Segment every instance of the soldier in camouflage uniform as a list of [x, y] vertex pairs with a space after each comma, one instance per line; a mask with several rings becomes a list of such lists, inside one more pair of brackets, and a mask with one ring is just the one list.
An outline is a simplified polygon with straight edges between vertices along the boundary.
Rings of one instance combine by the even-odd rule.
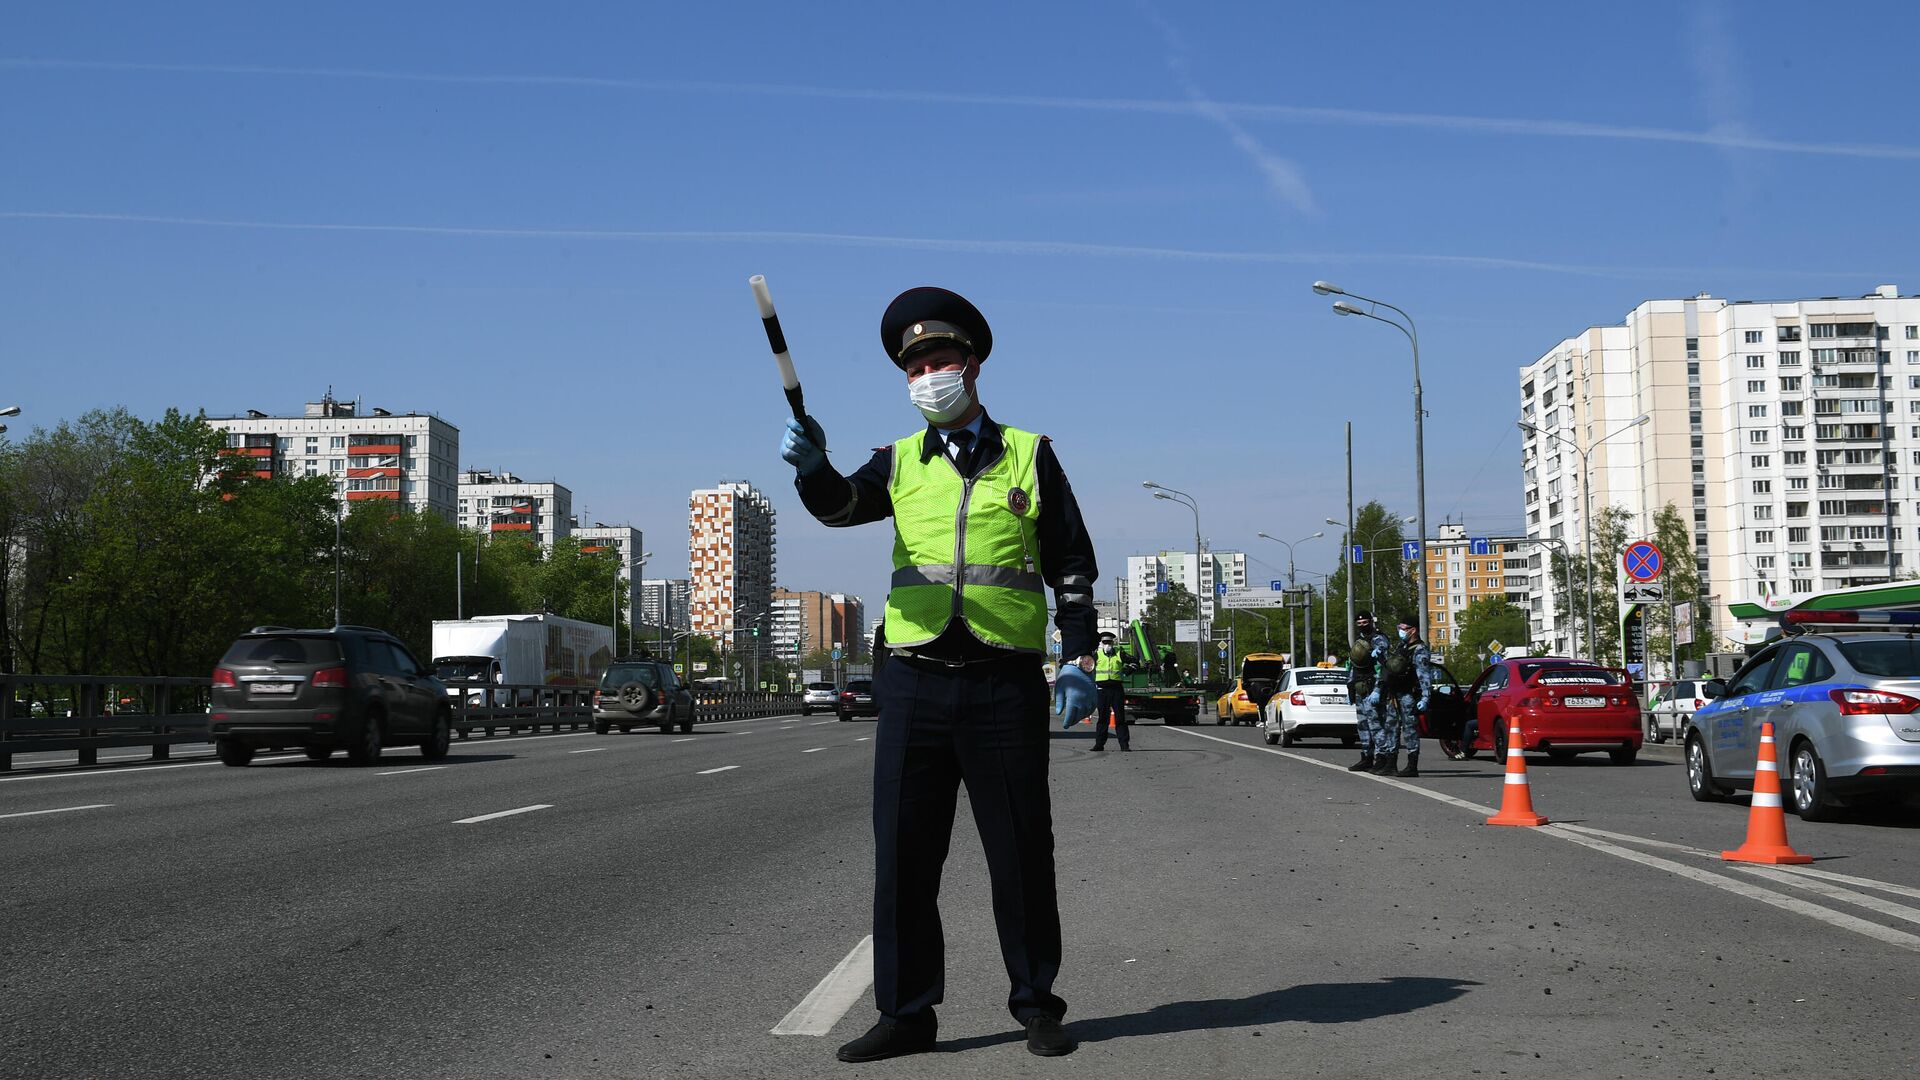
[[[1417, 619], [1402, 615], [1397, 626], [1398, 642], [1390, 642], [1382, 635], [1373, 655], [1376, 663], [1381, 666], [1381, 685], [1375, 689], [1378, 700], [1379, 739], [1376, 744], [1374, 774], [1417, 778], [1420, 746], [1417, 716], [1429, 706], [1433, 675], [1430, 649], [1420, 636]], [[1404, 688], [1387, 688], [1384, 667], [1388, 649], [1404, 648], [1411, 660], [1415, 682]], [[1396, 757], [1401, 748], [1407, 753], [1407, 765], [1396, 770]]]
[[1357, 730], [1362, 756], [1348, 771], [1370, 771], [1376, 765], [1376, 749], [1382, 737], [1378, 702], [1375, 692], [1377, 684], [1377, 650], [1386, 648], [1387, 642], [1377, 629], [1371, 612], [1361, 610], [1355, 617], [1356, 638], [1353, 644], [1349, 668], [1349, 699], [1356, 711]]

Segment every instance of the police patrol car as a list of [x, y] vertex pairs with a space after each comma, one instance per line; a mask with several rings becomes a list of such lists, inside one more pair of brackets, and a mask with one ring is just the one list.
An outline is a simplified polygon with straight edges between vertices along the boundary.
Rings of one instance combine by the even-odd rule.
[[1699, 801], [1722, 801], [1733, 788], [1752, 788], [1762, 722], [1772, 722], [1790, 805], [1806, 821], [1830, 818], [1836, 806], [1879, 800], [1894, 800], [1920, 794], [1920, 610], [1793, 611], [1781, 616], [1787, 636], [1763, 648], [1728, 680], [1710, 680], [1703, 688], [1707, 703], [1696, 711], [1685, 729], [1687, 777], [1692, 796]]

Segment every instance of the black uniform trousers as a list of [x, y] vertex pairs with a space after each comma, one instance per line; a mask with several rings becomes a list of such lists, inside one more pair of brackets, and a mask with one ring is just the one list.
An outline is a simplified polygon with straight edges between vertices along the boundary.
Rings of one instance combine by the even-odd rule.
[[1115, 735], [1122, 747], [1129, 747], [1129, 731], [1124, 709], [1124, 682], [1120, 680], [1106, 680], [1096, 684], [1098, 692], [1098, 706], [1095, 716], [1095, 747], [1103, 747], [1108, 736], [1108, 720], [1111, 715]]
[[1040, 1014], [1063, 1017], [1066, 1003], [1051, 992], [1062, 954], [1048, 785], [1049, 693], [1039, 657], [1028, 656], [955, 668], [895, 654], [875, 679], [878, 719], [873, 806], [876, 861], [874, 928], [875, 997], [879, 1012], [899, 1022], [929, 1023], [944, 994], [944, 940], [938, 905], [941, 874], [953, 827], [959, 783], [964, 782], [990, 871], [992, 904], [1005, 968], [1011, 984], [1007, 1007], [1018, 1022]]

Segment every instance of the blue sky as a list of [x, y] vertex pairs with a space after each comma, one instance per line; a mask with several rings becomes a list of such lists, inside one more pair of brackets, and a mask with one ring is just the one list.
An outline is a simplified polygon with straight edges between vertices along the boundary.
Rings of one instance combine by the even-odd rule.
[[[998, 418], [1053, 435], [1098, 543], [1107, 597], [1126, 555], [1191, 544], [1191, 516], [1142, 492], [1146, 478], [1194, 493], [1213, 545], [1251, 550], [1262, 578], [1286, 553], [1254, 535], [1304, 536], [1343, 512], [1341, 424], [1356, 421], [1356, 495], [1412, 509], [1413, 476], [1407, 343], [1389, 327], [1336, 317], [1307, 287], [1318, 277], [1394, 301], [1420, 320], [1426, 389], [1429, 511], [1492, 533], [1520, 527], [1514, 369], [1589, 324], [1617, 322], [1639, 300], [1700, 292], [1751, 299], [1915, 289], [1913, 188], [1920, 133], [1909, 74], [1920, 8], [1859, 4], [1825, 37], [1796, 4], [1031, 4], [879, 4], [12, 5], [0, 19], [0, 396], [27, 409], [15, 431], [105, 406], [287, 412], [327, 390], [397, 411], [433, 410], [462, 428], [462, 463], [567, 483], [588, 518], [647, 528], [655, 573], [685, 573], [685, 492], [726, 478], [755, 481], [779, 507], [781, 583], [883, 597], [888, 530], [829, 535], [802, 512], [775, 449], [784, 411], [745, 278], [768, 275], [812, 405], [846, 469], [918, 422], [876, 339], [880, 311], [901, 288], [941, 283], [974, 299], [996, 331], [981, 395]], [[1331, 569], [1338, 536], [1298, 547], [1301, 568]]]

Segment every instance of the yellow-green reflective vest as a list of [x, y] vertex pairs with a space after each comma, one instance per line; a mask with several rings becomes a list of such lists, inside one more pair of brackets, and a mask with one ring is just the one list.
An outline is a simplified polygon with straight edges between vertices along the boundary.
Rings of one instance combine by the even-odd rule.
[[1095, 654], [1095, 671], [1094, 676], [1096, 681], [1120, 681], [1123, 677], [1123, 658], [1117, 649], [1110, 656], [1103, 650]]
[[979, 640], [992, 646], [1039, 654], [1046, 649], [1046, 605], [1039, 559], [1037, 524], [1040, 512], [1036, 464], [1040, 436], [1002, 424], [1003, 451], [969, 480], [964, 480], [943, 448], [922, 460], [924, 431], [895, 442], [889, 487], [895, 531], [892, 580], [884, 618], [889, 645], [908, 649], [934, 641], [957, 615]]

